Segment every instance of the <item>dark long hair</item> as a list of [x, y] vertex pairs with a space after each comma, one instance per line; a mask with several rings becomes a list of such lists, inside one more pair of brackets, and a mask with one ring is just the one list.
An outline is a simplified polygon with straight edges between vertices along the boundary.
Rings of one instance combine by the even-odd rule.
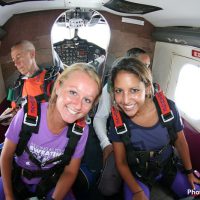
[[112, 67], [111, 76], [111, 88], [113, 93], [114, 83], [114, 82], [118, 73], [121, 71], [125, 71], [132, 74], [136, 75], [139, 79], [141, 81], [145, 84], [145, 87], [151, 86], [150, 96], [151, 95], [152, 97], [154, 93], [152, 75], [150, 69], [146, 67], [143, 63], [138, 60], [134, 58], [124, 58], [124, 57], [114, 62], [114, 63]]

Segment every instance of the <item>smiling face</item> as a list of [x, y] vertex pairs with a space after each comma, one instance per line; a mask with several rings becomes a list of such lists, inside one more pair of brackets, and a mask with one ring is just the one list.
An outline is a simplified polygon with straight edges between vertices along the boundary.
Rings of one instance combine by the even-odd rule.
[[138, 78], [138, 76], [132, 73], [123, 70], [119, 72], [118, 73], [114, 81], [114, 97], [117, 104], [127, 116], [132, 117], [134, 117], [140, 110], [144, 104], [145, 102], [145, 96], [147, 88], [145, 88], [145, 84]]
[[71, 72], [67, 79], [61, 83], [58, 82], [56, 86], [56, 92], [57, 96], [56, 107], [63, 121], [67, 122], [68, 123], [72, 123], [81, 118], [87, 115], [87, 114], [91, 109], [99, 93], [99, 87], [96, 81], [89, 76], [86, 72], [82, 71], [74, 71], [72, 72]]

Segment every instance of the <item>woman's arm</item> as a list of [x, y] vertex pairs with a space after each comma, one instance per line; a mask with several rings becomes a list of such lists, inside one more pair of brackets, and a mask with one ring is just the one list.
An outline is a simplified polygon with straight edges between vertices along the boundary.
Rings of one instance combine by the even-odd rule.
[[132, 173], [128, 165], [126, 157], [126, 151], [123, 143], [119, 142], [113, 142], [113, 146], [115, 158], [117, 168], [119, 172], [123, 179], [129, 187], [133, 194], [135, 193], [134, 198], [135, 199], [145, 200], [146, 198], [144, 192], [138, 192], [143, 190], [142, 189], [137, 182]]
[[12, 185], [12, 177], [11, 179], [12, 173], [12, 165], [16, 148], [17, 145], [12, 142], [11, 140], [7, 139], [6, 138], [4, 144], [3, 149], [1, 155], [1, 174], [3, 182], [4, 191], [6, 199], [7, 200], [12, 200], [16, 199], [14, 197]]
[[176, 141], [175, 142], [175, 146], [182, 160], [184, 166], [186, 170], [192, 169], [192, 166], [190, 158], [189, 149], [187, 142], [185, 138], [184, 133], [185, 132], [181, 131], [177, 133], [178, 136]]
[[[177, 133], [178, 135], [177, 139], [175, 143], [175, 146], [182, 160], [184, 166], [186, 170], [191, 170], [192, 168], [191, 160], [190, 157], [189, 148], [183, 131], [181, 131]], [[191, 184], [193, 189], [195, 188], [194, 185], [194, 183], [199, 183], [200, 185], [200, 180], [196, 179], [192, 172], [189, 175], [188, 173], [188, 178]]]
[[59, 179], [56, 185], [54, 192], [52, 196], [55, 200], [60, 200], [64, 199], [65, 195], [69, 192], [76, 178], [80, 167], [81, 159], [82, 158], [74, 158], [73, 160], [72, 158], [69, 164], [70, 165], [65, 166], [64, 170]]

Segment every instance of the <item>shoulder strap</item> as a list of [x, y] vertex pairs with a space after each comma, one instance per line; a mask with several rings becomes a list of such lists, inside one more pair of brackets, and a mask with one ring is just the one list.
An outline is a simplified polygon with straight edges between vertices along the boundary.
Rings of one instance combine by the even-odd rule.
[[171, 121], [175, 118], [174, 117], [172, 110], [171, 110], [167, 99], [163, 93], [163, 91], [159, 91], [161, 92], [158, 92], [155, 94], [156, 106], [159, 106], [157, 107], [162, 120], [162, 123], [166, 123]]
[[40, 73], [44, 73], [44, 78], [42, 87], [43, 89], [43, 93], [39, 95], [35, 96], [36, 100], [40, 102], [46, 101], [46, 103], [49, 99], [53, 86], [53, 84], [57, 77], [59, 73], [59, 68], [57, 67], [45, 67], [47, 68], [42, 68], [40, 69]]
[[156, 106], [160, 121], [161, 124], [168, 129], [168, 133], [170, 137], [170, 144], [172, 144], [172, 146], [177, 138], [177, 135], [175, 131], [174, 124], [174, 115], [170, 107], [167, 99], [163, 93], [163, 91], [160, 91], [156, 93], [154, 99], [153, 99]]
[[27, 98], [27, 102], [24, 106], [24, 116], [22, 124], [22, 128], [20, 133], [19, 136], [19, 140], [16, 151], [16, 155], [19, 156], [22, 154], [25, 149], [28, 142], [32, 134], [33, 133], [37, 134], [39, 129], [40, 120], [40, 116], [41, 110], [39, 101], [38, 103], [35, 98], [31, 96], [28, 96]]
[[127, 132], [128, 131], [125, 123], [123, 123], [121, 115], [119, 111], [114, 107], [111, 108], [112, 117], [114, 122], [115, 128], [117, 134], [123, 134]]
[[70, 161], [72, 156], [75, 151], [77, 145], [84, 131], [84, 129], [86, 125], [85, 119], [84, 118], [77, 121], [72, 125], [70, 126], [67, 134], [69, 138], [69, 140], [64, 152], [62, 161], [63, 165], [69, 164]]
[[129, 132], [129, 130], [128, 130], [123, 118], [124, 118], [123, 114], [114, 107], [112, 107], [111, 110], [112, 117], [114, 122], [116, 133], [116, 134], [120, 135], [121, 138], [123, 143], [125, 144], [127, 151], [128, 152], [130, 151], [131, 152], [133, 151], [133, 147], [131, 143]]

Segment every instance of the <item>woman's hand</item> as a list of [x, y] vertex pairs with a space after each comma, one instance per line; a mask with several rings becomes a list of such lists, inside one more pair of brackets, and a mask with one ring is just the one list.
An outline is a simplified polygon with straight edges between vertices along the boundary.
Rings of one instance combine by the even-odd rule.
[[195, 189], [195, 185], [193, 184], [197, 183], [195, 184], [200, 184], [200, 179], [196, 178], [193, 173], [187, 175], [188, 177], [189, 182], [191, 185], [192, 189]]
[[145, 194], [143, 190], [139, 191], [141, 192], [136, 192], [133, 196], [132, 200], [148, 200], [148, 199]]

